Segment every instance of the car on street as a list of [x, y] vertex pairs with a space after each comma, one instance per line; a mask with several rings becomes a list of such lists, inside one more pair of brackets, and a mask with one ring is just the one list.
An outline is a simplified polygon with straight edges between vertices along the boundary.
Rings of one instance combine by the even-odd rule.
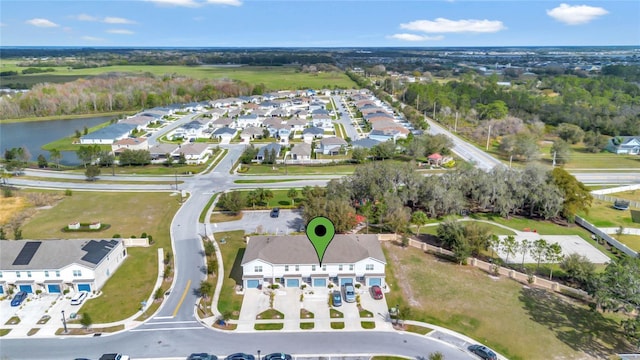
[[264, 360], [292, 360], [292, 356], [290, 354], [280, 353], [272, 353], [265, 356], [264, 355]]
[[188, 360], [218, 360], [217, 356], [212, 354], [204, 353], [191, 353], [187, 359]]
[[332, 305], [335, 307], [340, 307], [342, 304], [342, 300], [341, 293], [337, 290], [332, 293], [332, 298], [331, 296], [332, 301]]
[[72, 306], [73, 305], [81, 305], [88, 295], [89, 294], [85, 291], [80, 291], [73, 296], [70, 302]]
[[24, 291], [19, 291], [13, 298], [11, 301], [11, 306], [13, 307], [20, 306], [22, 302], [26, 299], [27, 295], [28, 294]]
[[255, 360], [255, 358], [253, 355], [244, 353], [235, 353], [226, 357], [225, 360]]
[[351, 303], [356, 301], [355, 290], [355, 289], [352, 283], [345, 283], [344, 286], [344, 298], [346, 302]]
[[280, 209], [278, 207], [271, 209], [270, 217], [273, 218], [278, 218], [279, 216]]
[[382, 299], [383, 297], [383, 293], [379, 285], [374, 285], [370, 287], [370, 292], [373, 299], [378, 300]]
[[474, 345], [470, 345], [467, 349], [484, 360], [497, 360], [497, 356], [495, 352], [485, 346], [476, 344]]
[[121, 353], [107, 353], [109, 354], [104, 354], [98, 359], [101, 360], [129, 360], [130, 358], [129, 356], [120, 354]]

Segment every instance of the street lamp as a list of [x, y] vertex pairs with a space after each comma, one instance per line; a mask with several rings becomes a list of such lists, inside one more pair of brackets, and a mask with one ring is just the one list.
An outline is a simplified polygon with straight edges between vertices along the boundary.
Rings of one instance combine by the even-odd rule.
[[260, 357], [261, 351], [262, 350], [257, 350], [258, 358], [258, 360], [261, 360], [261, 355]]
[[67, 333], [68, 332], [67, 327], [65, 316], [65, 314], [64, 310], [61, 310], [62, 315], [62, 319], [64, 328], [64, 333]]

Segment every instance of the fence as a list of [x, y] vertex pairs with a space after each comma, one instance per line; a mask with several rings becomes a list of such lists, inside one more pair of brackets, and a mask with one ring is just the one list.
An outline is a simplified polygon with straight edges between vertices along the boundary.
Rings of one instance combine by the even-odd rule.
[[[504, 276], [524, 284], [531, 284], [557, 292], [564, 293], [568, 293], [581, 298], [588, 298], [588, 294], [584, 291], [563, 285], [556, 282], [519, 272], [515, 270], [503, 267], [474, 258], [469, 258], [467, 261], [469, 265], [476, 267], [490, 274], [496, 274]], [[408, 245], [420, 249], [425, 252], [428, 252], [450, 256], [454, 256], [454, 252], [413, 239], [409, 239]], [[395, 235], [391, 234], [383, 238], [379, 236], [379, 240], [384, 241], [395, 240]]]
[[620, 242], [604, 232], [599, 229], [584, 219], [578, 216], [575, 216], [575, 222], [597, 236], [603, 239], [612, 246], [630, 256], [634, 257], [638, 257], [638, 253]]
[[602, 194], [596, 194], [592, 193], [592, 196], [596, 199], [609, 202], [614, 203], [617, 201], [622, 201], [629, 202], [629, 207], [638, 208], [640, 209], [640, 202], [629, 200], [619, 198]]
[[640, 184], [634, 184], [636, 185], [631, 185], [625, 186], [606, 189], [602, 189], [591, 191], [592, 195], [601, 195], [615, 193], [629, 191], [640, 189]]

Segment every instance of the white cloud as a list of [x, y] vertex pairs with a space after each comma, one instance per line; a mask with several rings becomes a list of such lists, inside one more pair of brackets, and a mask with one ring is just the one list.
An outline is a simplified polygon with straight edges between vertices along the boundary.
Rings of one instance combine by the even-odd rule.
[[95, 17], [87, 14], [80, 14], [76, 16], [73, 16], [74, 19], [81, 21], [98, 21], [98, 18]]
[[134, 32], [126, 29], [110, 29], [105, 31], [107, 32], [107, 33], [123, 35], [130, 35], [134, 34]]
[[26, 23], [37, 27], [43, 27], [47, 28], [54, 27], [58, 27], [59, 25], [47, 19], [41, 18], [35, 18], [33, 19], [27, 20]]
[[207, 3], [212, 4], [221, 5], [240, 6], [242, 5], [242, 1], [238, 0], [207, 0]]
[[127, 19], [118, 17], [106, 17], [102, 20], [104, 23], [113, 24], [135, 24], [136, 22], [132, 20]]
[[197, 7], [201, 6], [201, 4], [193, 0], [145, 0], [147, 1], [155, 3], [159, 5], [170, 6], [192, 7], [194, 8]]
[[4, 23], [0, 23], [0, 27], [5, 27], [8, 26]]
[[82, 36], [82, 39], [87, 41], [96, 42], [104, 41], [106, 39], [97, 37], [89, 36]]
[[401, 24], [400, 27], [407, 30], [418, 31], [429, 33], [463, 33], [467, 32], [480, 33], [491, 33], [500, 31], [506, 29], [506, 28], [501, 21], [484, 19], [484, 20], [469, 19], [465, 20], [451, 20], [443, 18], [438, 18], [434, 21], [428, 20], [418, 20], [407, 23]]
[[406, 33], [398, 33], [400, 34], [395, 34], [388, 37], [399, 40], [415, 42], [424, 41], [438, 41], [444, 39], [444, 36], [440, 35], [436, 36], [428, 36]]
[[574, 25], [585, 24], [600, 16], [608, 14], [608, 11], [604, 8], [585, 5], [570, 5], [563, 3], [561, 5], [553, 9], [547, 11], [547, 15], [548, 15], [556, 20], [569, 25]]

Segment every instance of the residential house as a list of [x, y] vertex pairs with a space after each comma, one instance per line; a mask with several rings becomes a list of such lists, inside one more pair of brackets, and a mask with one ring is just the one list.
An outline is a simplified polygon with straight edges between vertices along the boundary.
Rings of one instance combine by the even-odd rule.
[[248, 114], [250, 115], [246, 115], [238, 116], [235, 121], [236, 125], [237, 128], [242, 129], [243, 129], [250, 126], [257, 127], [261, 125], [262, 121], [256, 114]]
[[297, 119], [298, 118], [294, 118], [287, 121], [286, 124], [290, 127], [291, 131], [303, 131], [308, 122], [307, 120]]
[[111, 146], [112, 152], [117, 155], [126, 149], [133, 150], [148, 150], [149, 146], [147, 138], [127, 138], [115, 141]]
[[340, 151], [346, 149], [348, 143], [344, 139], [337, 137], [324, 137], [319, 143], [315, 152], [319, 152], [325, 155], [339, 155]]
[[609, 139], [608, 143], [605, 149], [610, 152], [617, 154], [640, 155], [640, 136], [617, 136]]
[[326, 104], [320, 101], [314, 101], [310, 103], [309, 104], [309, 111], [313, 113], [315, 111], [323, 109], [326, 109]]
[[247, 143], [254, 139], [258, 139], [263, 137], [264, 135], [264, 128], [258, 127], [250, 127], [246, 128], [241, 132], [240, 137], [242, 141]]
[[311, 158], [311, 145], [308, 143], [298, 143], [293, 146], [293, 147], [290, 152], [290, 153], [292, 160], [310, 160]]
[[64, 240], [24, 240], [0, 241], [0, 295], [6, 294], [10, 291], [24, 291], [28, 293], [34, 293], [41, 291], [45, 293], [60, 294], [66, 290], [91, 292], [100, 290], [108, 279], [124, 261], [127, 255], [127, 251], [121, 239], [104, 239], [100, 240], [78, 239], [66, 239]]
[[228, 127], [223, 127], [215, 130], [212, 135], [213, 138], [220, 140], [221, 143], [228, 143], [236, 136], [238, 131], [236, 129]]
[[262, 126], [269, 127], [280, 125], [282, 125], [284, 122], [285, 121], [281, 118], [277, 117], [273, 117], [271, 118], [267, 118], [262, 122]]
[[184, 155], [187, 161], [187, 164], [200, 164], [206, 162], [207, 158], [211, 153], [211, 149], [209, 148], [209, 144], [203, 143], [189, 143], [187, 144], [181, 145], [171, 154], [175, 157], [179, 157], [180, 153]]
[[[198, 120], [193, 120], [179, 127], [176, 131], [182, 130], [181, 132], [182, 136], [178, 136], [177, 138], [181, 138], [189, 140], [194, 140], [200, 137], [203, 137], [203, 131], [207, 128], [204, 123]], [[174, 138], [176, 137], [174, 134]]]
[[351, 142], [351, 145], [353, 149], [358, 148], [371, 149], [382, 142], [379, 141], [374, 139], [368, 138], [362, 138], [364, 139], [355, 140]]
[[367, 286], [385, 286], [385, 272], [386, 260], [382, 251], [377, 235], [347, 234], [336, 234], [333, 240], [327, 248], [321, 264], [319, 261], [315, 249], [304, 235], [278, 236], [255, 236], [248, 238], [246, 247], [241, 264], [243, 272], [243, 288], [259, 288], [271, 284], [278, 283], [286, 287], [298, 288], [303, 284], [313, 287], [326, 288], [330, 284], [338, 286], [348, 283], [357, 283]]
[[233, 119], [229, 117], [220, 117], [210, 123], [212, 128], [217, 129], [225, 127], [230, 127], [235, 125], [234, 123], [234, 119]]
[[314, 139], [318, 139], [324, 137], [324, 131], [322, 128], [314, 127], [309, 127], [311, 128], [304, 129], [302, 133], [302, 137], [304, 142], [310, 144]]
[[180, 147], [176, 144], [163, 143], [159, 143], [149, 148], [149, 150], [152, 161], [163, 161], [167, 159], [167, 154], [169, 157], [173, 157], [173, 153]]
[[124, 124], [128, 124], [135, 125], [136, 130], [141, 130], [145, 129], [148, 125], [156, 120], [156, 118], [148, 116], [134, 116], [119, 121], [119, 123]]
[[129, 136], [132, 130], [136, 128], [136, 125], [120, 123], [116, 123], [103, 128], [97, 130], [86, 135], [80, 136], [80, 144], [107, 144], [109, 145], [118, 140], [123, 139]]
[[280, 156], [280, 152], [282, 148], [282, 146], [278, 143], [273, 142], [261, 147], [258, 151], [256, 158], [257, 161], [260, 162], [264, 161], [266, 157], [271, 155], [272, 152], [275, 153], [275, 157], [277, 158]]
[[395, 141], [403, 135], [398, 129], [394, 128], [392, 129], [374, 129], [369, 133], [368, 138], [381, 142], [385, 142], [390, 140]]
[[325, 130], [326, 131], [333, 131], [334, 127], [332, 122], [332, 118], [328, 115], [324, 115], [320, 114], [322, 115], [312, 115], [312, 119], [311, 122], [314, 127], [319, 127]]

